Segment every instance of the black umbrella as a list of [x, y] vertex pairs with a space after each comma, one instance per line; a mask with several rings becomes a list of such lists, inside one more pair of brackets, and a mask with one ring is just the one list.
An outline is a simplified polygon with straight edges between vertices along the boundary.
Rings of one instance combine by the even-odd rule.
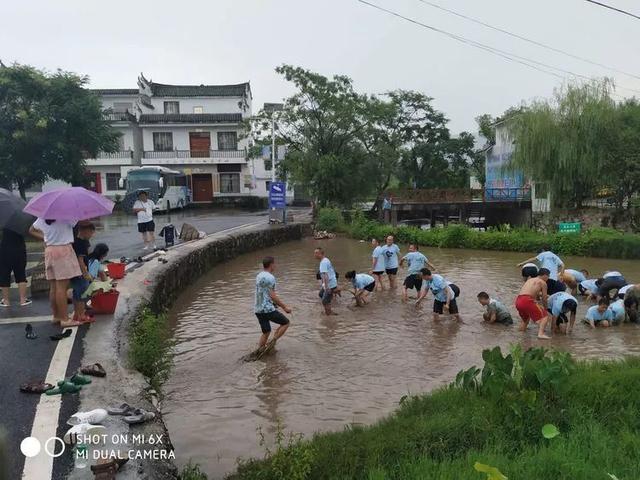
[[8, 190], [0, 188], [0, 228], [5, 228], [13, 231], [21, 235], [27, 235], [29, 228], [35, 220], [34, 216], [23, 212], [26, 202]]

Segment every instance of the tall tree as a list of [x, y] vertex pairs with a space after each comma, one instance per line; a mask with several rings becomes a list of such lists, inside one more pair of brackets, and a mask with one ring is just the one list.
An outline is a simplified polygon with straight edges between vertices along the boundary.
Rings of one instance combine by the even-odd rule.
[[61, 71], [49, 74], [29, 66], [15, 64], [9, 67], [0, 66], [0, 183], [9, 188], [17, 187], [24, 199], [26, 189], [35, 184], [42, 183], [49, 179], [57, 179], [73, 183], [83, 182], [84, 178], [84, 158], [96, 156], [99, 151], [116, 151], [118, 134], [103, 118], [100, 99], [84, 87], [88, 81], [87, 77]]
[[615, 103], [611, 97], [612, 83], [607, 80], [576, 84], [569, 84], [557, 90], [551, 100], [536, 101], [511, 118], [509, 126], [515, 145], [515, 150], [511, 160], [511, 167], [519, 169], [535, 181], [548, 181], [554, 203], [565, 206], [575, 205], [579, 207], [585, 199], [591, 197], [598, 186], [602, 184], [603, 163], [608, 153], [605, 139], [615, 137]]

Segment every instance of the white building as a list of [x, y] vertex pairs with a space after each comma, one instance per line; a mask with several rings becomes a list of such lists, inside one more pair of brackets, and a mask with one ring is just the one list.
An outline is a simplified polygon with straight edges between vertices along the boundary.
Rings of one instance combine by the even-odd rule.
[[271, 173], [263, 158], [249, 159], [249, 140], [243, 133], [243, 122], [252, 115], [252, 95], [249, 83], [230, 85], [168, 85], [151, 82], [142, 75], [138, 78], [138, 89], [105, 89], [93, 90], [100, 96], [108, 118], [116, 129], [122, 133], [119, 152], [103, 153], [85, 162], [92, 178], [92, 186], [98, 192], [112, 197], [125, 194], [118, 185], [129, 169], [136, 166], [159, 165], [188, 173], [194, 202], [209, 202], [226, 197], [231, 200], [249, 197], [267, 197]]

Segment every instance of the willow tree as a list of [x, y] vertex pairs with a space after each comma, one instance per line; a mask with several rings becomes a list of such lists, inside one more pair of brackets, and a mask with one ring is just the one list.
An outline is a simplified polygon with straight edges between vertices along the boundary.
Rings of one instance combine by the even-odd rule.
[[601, 187], [606, 185], [605, 166], [608, 150], [608, 139], [615, 136], [615, 114], [616, 106], [611, 97], [613, 84], [607, 79], [580, 84], [572, 83], [557, 89], [551, 99], [535, 101], [509, 120], [509, 128], [515, 147], [509, 167], [520, 170], [533, 181], [548, 183], [555, 205], [580, 207], [585, 199], [590, 198]]

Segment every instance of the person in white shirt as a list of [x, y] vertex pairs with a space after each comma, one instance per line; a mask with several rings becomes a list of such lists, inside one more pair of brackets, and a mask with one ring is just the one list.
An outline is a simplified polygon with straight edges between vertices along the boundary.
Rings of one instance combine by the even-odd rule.
[[146, 191], [140, 191], [138, 194], [138, 199], [133, 206], [133, 213], [137, 214], [138, 231], [141, 233], [144, 245], [143, 250], [151, 248], [155, 249], [155, 224], [153, 220], [153, 212], [155, 205], [153, 201], [149, 199]]

